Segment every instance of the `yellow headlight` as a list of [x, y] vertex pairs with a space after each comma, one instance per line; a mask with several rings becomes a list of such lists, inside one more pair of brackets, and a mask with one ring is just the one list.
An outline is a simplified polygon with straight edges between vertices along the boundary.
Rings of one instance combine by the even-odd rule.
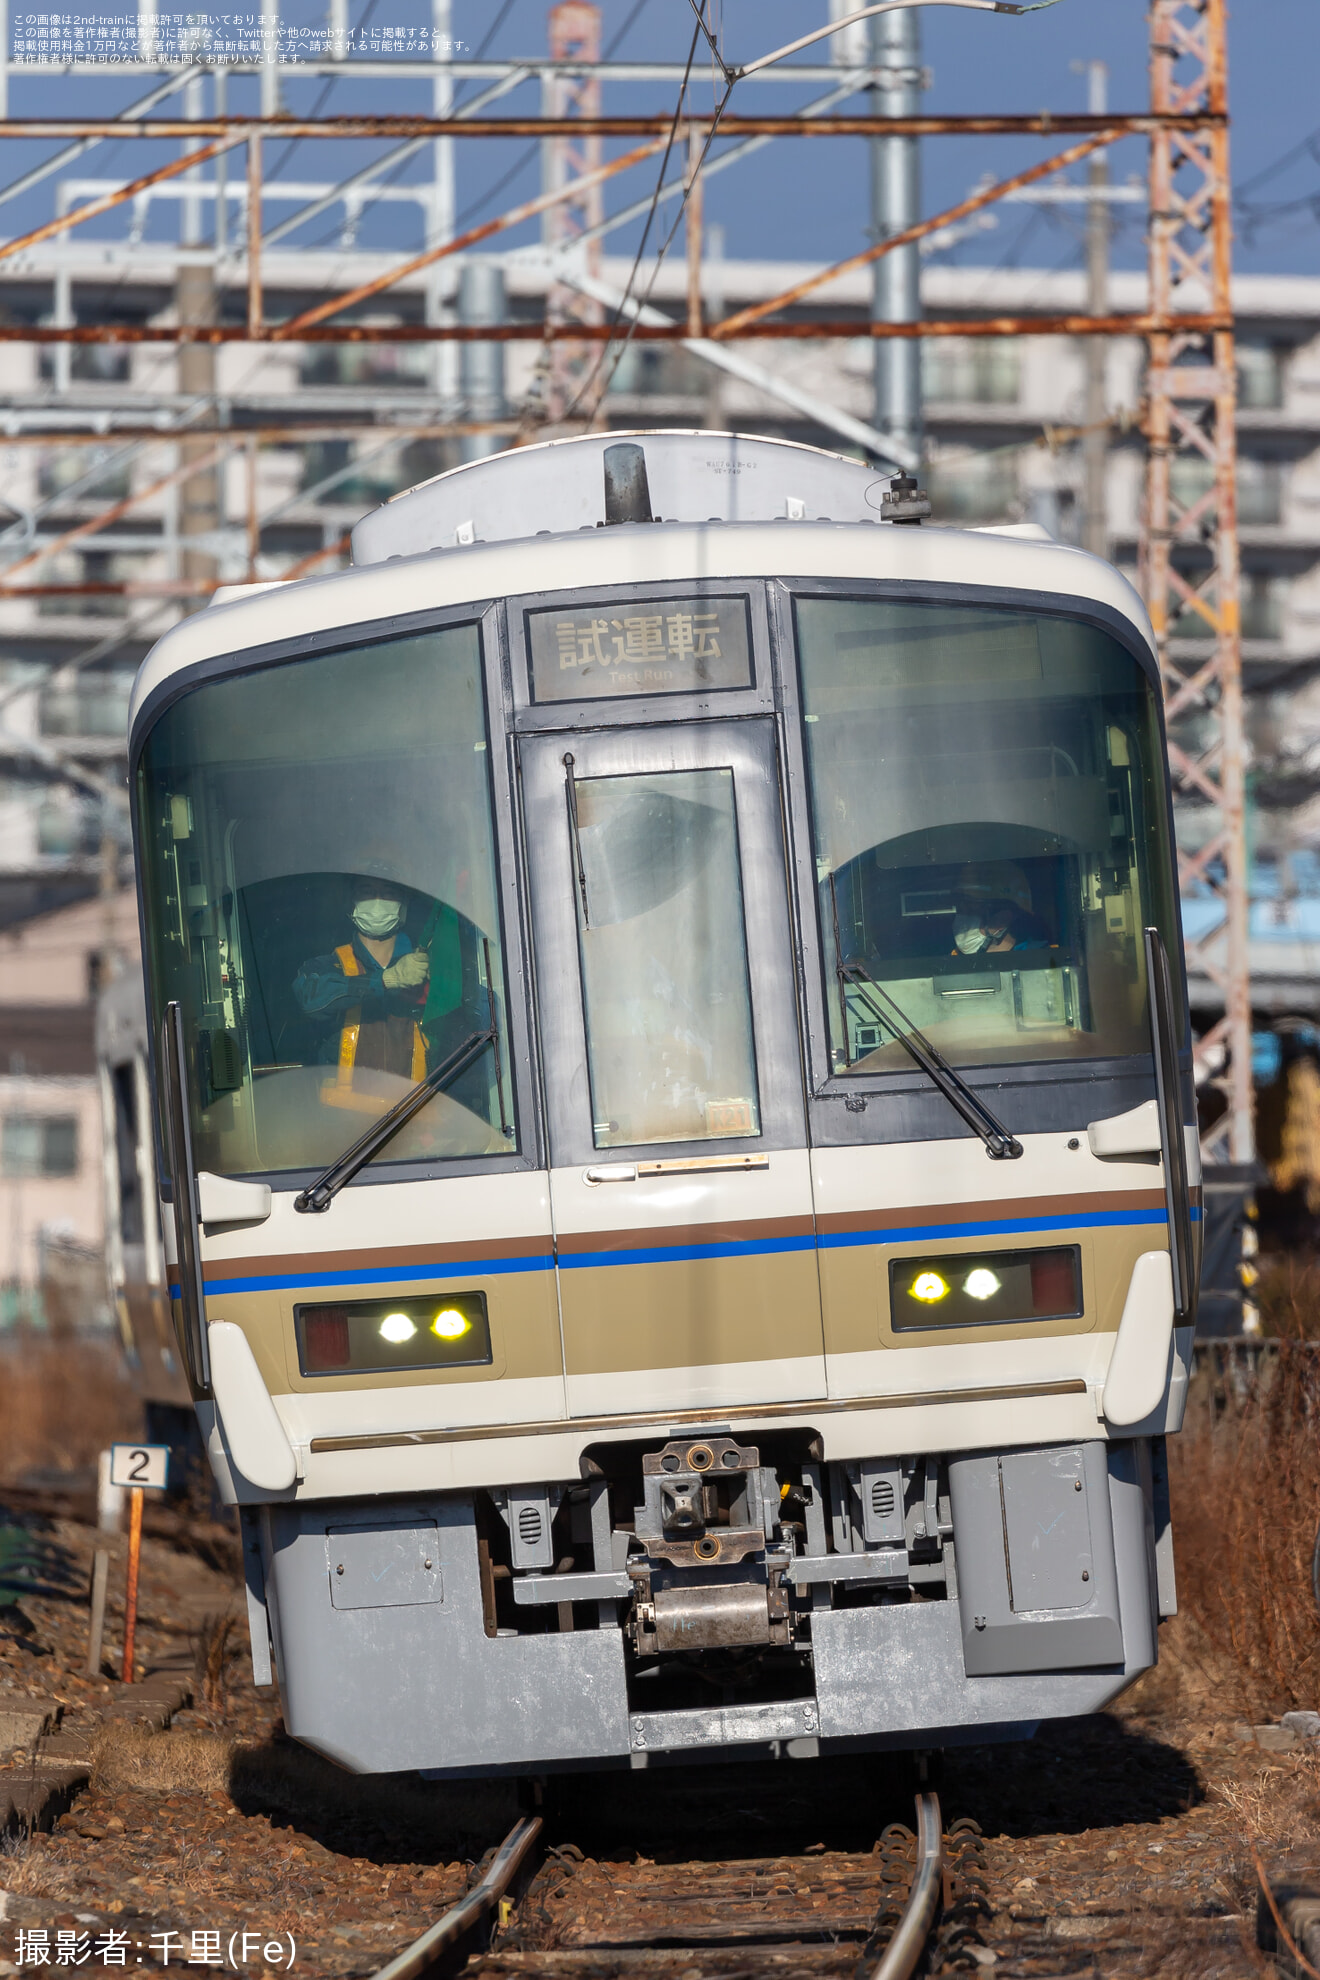
[[938, 1273], [931, 1271], [926, 1271], [919, 1274], [910, 1288], [912, 1297], [926, 1303], [933, 1303], [945, 1297], [949, 1291], [948, 1285]]
[[459, 1310], [451, 1308], [441, 1310], [436, 1316], [432, 1324], [432, 1332], [439, 1338], [445, 1340], [457, 1340], [470, 1330], [471, 1323]]
[[380, 1324], [379, 1331], [381, 1337], [392, 1344], [402, 1344], [412, 1339], [417, 1330], [414, 1321], [404, 1312], [396, 1312], [387, 1315]]
[[990, 1298], [1001, 1289], [1001, 1283], [993, 1271], [987, 1268], [975, 1268], [968, 1275], [964, 1283], [964, 1289], [967, 1294], [977, 1300], [984, 1300]]

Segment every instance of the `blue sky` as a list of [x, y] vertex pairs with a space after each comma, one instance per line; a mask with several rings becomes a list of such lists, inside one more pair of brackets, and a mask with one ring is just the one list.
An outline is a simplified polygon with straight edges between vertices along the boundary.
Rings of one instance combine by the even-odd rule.
[[[1264, 210], [1248, 230], [1240, 221], [1236, 264], [1243, 270], [1320, 273], [1320, 137], [1282, 170], [1259, 179], [1320, 127], [1320, 9], [1314, 0], [1240, 0], [1229, 31], [1234, 178]], [[1110, 66], [1110, 108], [1140, 110], [1147, 101], [1145, 0], [1064, 0], [1047, 11], [1016, 18], [935, 7], [922, 10], [923, 59], [935, 72], [926, 107], [938, 113], [1085, 109], [1085, 78], [1072, 70], [1075, 60], [1098, 57]], [[865, 244], [867, 163], [862, 141], [814, 139], [778, 143], [711, 182], [706, 217], [724, 227], [729, 256], [837, 259]], [[999, 208], [996, 227], [962, 243], [952, 258], [982, 265], [1076, 266], [1080, 258], [1081, 210]], [[953, 203], [986, 173], [1000, 176], [1046, 155], [1041, 141], [941, 139], [923, 143], [924, 202], [927, 213]], [[473, 143], [459, 146], [459, 217], [486, 218], [540, 188], [535, 144]], [[730, 60], [745, 60], [823, 21], [827, 0], [711, 0]], [[620, 38], [617, 55], [684, 60], [694, 19], [686, 0], [603, 0], [604, 39]], [[473, 51], [487, 37], [491, 56], [532, 54], [545, 49], [546, 0], [454, 0], [454, 32]], [[16, 73], [11, 85], [11, 113], [105, 112], [142, 94], [148, 78], [41, 78]], [[287, 106], [295, 112], [428, 109], [426, 85], [326, 83], [310, 76], [290, 83]], [[367, 148], [268, 145], [267, 172], [336, 181], [371, 155]], [[75, 169], [99, 176], [141, 172], [172, 154], [159, 147], [123, 143], [100, 147]], [[350, 0], [352, 22], [429, 24], [429, 0]], [[363, 244], [417, 245], [416, 209], [378, 210], [359, 236]], [[793, 108], [816, 90], [744, 82], [732, 99], [739, 110]], [[1144, 211], [1135, 206], [1117, 210], [1116, 266], [1142, 263]], [[673, 90], [618, 86], [607, 92], [606, 109], [668, 109]], [[52, 182], [0, 214], [4, 233], [48, 217]], [[1146, 147], [1136, 138], [1113, 149], [1111, 171], [1120, 179], [1143, 173]], [[655, 182], [651, 164], [638, 168], [606, 195], [611, 206], [635, 199]], [[324, 21], [325, 0], [283, 0], [290, 22]], [[49, 147], [10, 145], [6, 183]], [[161, 202], [150, 219], [153, 236], [173, 232], [179, 208]], [[255, 84], [235, 80], [229, 93], [233, 110], [255, 109]], [[532, 111], [539, 93], [526, 86], [501, 107]], [[329, 214], [303, 238], [334, 240], [338, 222]], [[636, 228], [610, 236], [612, 251], [632, 250]], [[693, 93], [698, 106], [712, 100], [709, 72]], [[121, 219], [89, 226], [92, 235], [123, 231]], [[426, 169], [419, 158], [400, 169], [403, 181]], [[829, 53], [812, 50], [828, 87]], [[78, 11], [90, 16], [110, 9], [82, 0]], [[535, 224], [504, 240], [535, 238]]]
[[[925, 104], [932, 112], [1083, 110], [1087, 84], [1072, 62], [1097, 57], [1108, 63], [1110, 108], [1141, 110], [1148, 100], [1145, 0], [1062, 0], [1046, 11], [1017, 18], [933, 6], [920, 12], [924, 61], [935, 73]], [[779, 144], [711, 183], [707, 216], [724, 224], [731, 255], [844, 256], [864, 243], [867, 162], [860, 142], [814, 140]], [[1265, 171], [1315, 132], [1320, 154], [1320, 7], [1312, 0], [1240, 0], [1229, 21], [1233, 175], [1239, 186]], [[1002, 210], [997, 227], [960, 245], [955, 258], [990, 265], [1012, 258], [1037, 267], [1078, 264], [1081, 209], [1052, 214], [1019, 206]], [[1042, 157], [1045, 146], [1002, 138], [970, 140], [943, 138], [922, 145], [926, 211], [954, 203], [988, 171], [1000, 176]], [[719, 0], [727, 59], [742, 61], [824, 20], [827, 0]], [[1320, 274], [1320, 220], [1304, 207], [1237, 234], [1237, 265], [1243, 269]], [[686, 0], [646, 0], [618, 54], [683, 59], [691, 37], [692, 17]], [[1272, 206], [1313, 195], [1320, 209], [1320, 161], [1308, 154], [1252, 192], [1255, 201]], [[542, 0], [515, 0], [491, 52], [520, 53], [544, 44]], [[1115, 264], [1137, 266], [1144, 260], [1142, 208], [1116, 208], [1121, 222], [1114, 249]], [[499, 12], [490, 0], [455, 0], [455, 30], [474, 46]], [[802, 90], [744, 84], [734, 95], [737, 109], [788, 106], [806, 97]], [[1120, 179], [1145, 172], [1145, 145], [1134, 139], [1111, 153], [1111, 172]], [[635, 0], [604, 0], [604, 35], [608, 39], [634, 15]], [[498, 176], [477, 154], [463, 172], [469, 194]], [[505, 194], [535, 190], [531, 171]], [[640, 93], [619, 91], [624, 106], [641, 100]], [[821, 48], [802, 59], [828, 59]]]

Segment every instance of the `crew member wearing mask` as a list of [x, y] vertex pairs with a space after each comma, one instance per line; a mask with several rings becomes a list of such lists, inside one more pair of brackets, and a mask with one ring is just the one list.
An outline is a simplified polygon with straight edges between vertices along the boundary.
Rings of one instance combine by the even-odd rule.
[[1045, 948], [1049, 945], [1048, 930], [1039, 916], [1011, 901], [1001, 900], [959, 911], [954, 926], [955, 954], [972, 955], [983, 952], [997, 954], [1021, 950]]
[[366, 875], [354, 885], [351, 910], [352, 937], [333, 951], [302, 962], [293, 985], [294, 996], [306, 1016], [325, 1020], [326, 1030], [319, 1058], [338, 1067], [337, 1077], [322, 1097], [351, 1106], [355, 1068], [387, 1072], [415, 1082], [425, 1075], [427, 1063], [421, 1020], [430, 966], [428, 951], [415, 947], [403, 927], [405, 892], [390, 882]]

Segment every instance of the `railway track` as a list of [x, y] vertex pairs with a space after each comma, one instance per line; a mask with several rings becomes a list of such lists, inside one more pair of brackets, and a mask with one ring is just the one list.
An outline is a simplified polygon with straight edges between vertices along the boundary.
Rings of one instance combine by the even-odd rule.
[[587, 1864], [573, 1848], [547, 1849], [540, 1817], [523, 1817], [479, 1868], [480, 1875], [464, 1898], [378, 1972], [374, 1980], [415, 1980], [415, 1975], [464, 1976], [464, 1980], [518, 1980], [551, 1972], [565, 1980], [599, 1980], [606, 1974], [706, 1976], [755, 1974], [761, 1954], [767, 1971], [849, 1975], [849, 1980], [907, 1980], [920, 1969], [930, 1975], [976, 1970], [981, 1924], [989, 1915], [979, 1828], [965, 1818], [944, 1832], [938, 1796], [925, 1789], [916, 1796], [916, 1827], [889, 1824], [868, 1856], [838, 1854], [675, 1864]]

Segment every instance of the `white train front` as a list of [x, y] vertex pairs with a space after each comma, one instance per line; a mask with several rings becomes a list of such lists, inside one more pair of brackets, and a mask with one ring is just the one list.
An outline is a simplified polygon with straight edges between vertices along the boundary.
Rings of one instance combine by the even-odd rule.
[[923, 523], [917, 491], [815, 450], [722, 434], [599, 435], [493, 457], [411, 491], [358, 525], [351, 572], [222, 597], [158, 644], [136, 682], [130, 741], [174, 1316], [215, 1475], [243, 1515], [256, 1672], [277, 1672], [289, 1731], [352, 1769], [533, 1773], [728, 1752], [760, 1757], [1020, 1736], [1042, 1717], [1094, 1711], [1155, 1660], [1157, 1619], [1174, 1605], [1163, 1437], [1181, 1422], [1194, 1314], [1199, 1188], [1158, 671], [1141, 602], [1112, 567], [1025, 530], [949, 531]]

